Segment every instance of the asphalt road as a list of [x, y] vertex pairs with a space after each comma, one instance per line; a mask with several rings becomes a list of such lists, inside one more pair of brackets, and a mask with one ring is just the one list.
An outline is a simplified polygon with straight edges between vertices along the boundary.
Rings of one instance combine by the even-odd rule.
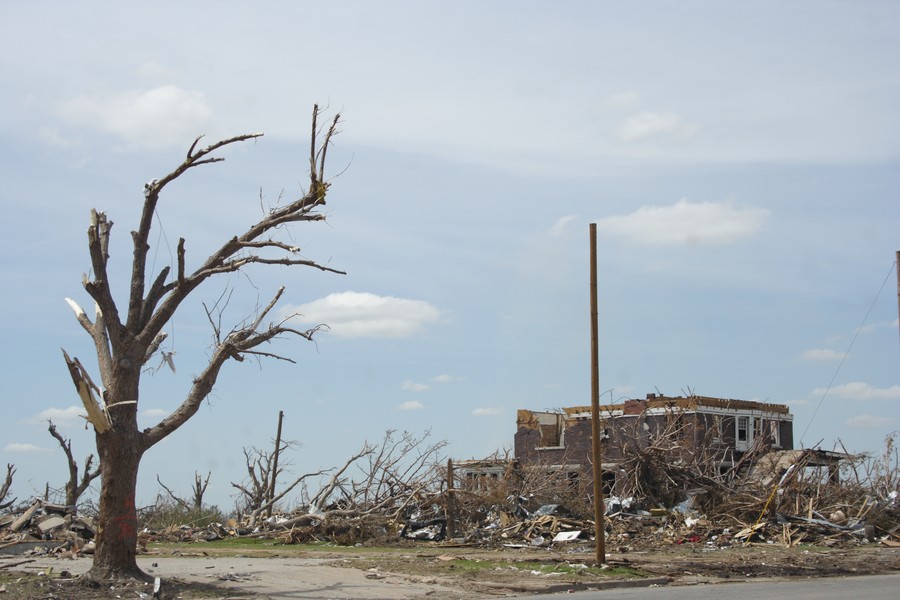
[[[612, 600], [641, 598], [667, 600], [747, 600], [751, 598], [788, 598], [792, 600], [819, 600], [824, 599], [895, 600], [900, 597], [900, 574], [853, 577], [834, 577], [803, 580], [723, 583], [712, 585], [672, 586], [603, 590], [569, 593], [564, 596], [572, 600]], [[517, 596], [531, 600], [559, 600], [560, 594]]]

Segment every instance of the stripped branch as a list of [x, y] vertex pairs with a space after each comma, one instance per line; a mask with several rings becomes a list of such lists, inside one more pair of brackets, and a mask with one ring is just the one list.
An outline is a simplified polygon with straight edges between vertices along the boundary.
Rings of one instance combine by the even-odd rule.
[[4, 510], [14, 504], [16, 500], [14, 497], [11, 501], [4, 502], [13, 482], [13, 476], [16, 470], [13, 464], [7, 464], [7, 470], [5, 480], [2, 486], [0, 486], [0, 510]]

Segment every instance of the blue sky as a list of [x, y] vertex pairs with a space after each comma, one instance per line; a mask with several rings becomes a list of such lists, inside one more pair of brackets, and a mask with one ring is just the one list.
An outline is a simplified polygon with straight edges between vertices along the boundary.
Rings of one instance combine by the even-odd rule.
[[894, 254], [900, 247], [900, 86], [895, 57], [900, 55], [900, 5], [890, 2], [278, 2], [26, 3], [0, 0], [0, 146], [4, 223], [0, 316], [5, 417], [0, 424], [0, 460], [17, 465], [14, 493], [21, 499], [65, 480], [65, 463], [44, 422], [51, 417], [82, 457], [93, 448], [59, 348], [91, 364], [91, 345], [62, 298], [91, 306], [79, 282], [90, 264], [84, 236], [91, 207], [106, 211], [113, 221], [113, 282], [123, 297], [144, 182], [174, 169], [196, 135], [217, 138], [262, 130], [264, 139], [225, 152], [228, 161], [196, 170], [166, 189], [152, 238], [155, 269], [171, 264], [179, 236], [194, 260], [257, 219], [262, 206], [299, 193], [306, 176], [307, 131], [313, 102], [344, 115], [328, 167], [333, 176], [327, 224], [297, 227], [289, 234], [307, 256], [348, 272], [346, 276], [294, 269], [258, 269], [206, 285], [167, 330], [177, 370], [147, 373], [139, 410], [147, 425], [174, 409], [207, 356], [212, 335], [201, 306], [233, 289], [227, 315], [237, 322], [286, 285], [284, 311], [333, 326], [313, 344], [290, 340], [274, 347], [298, 362], [230, 363], [200, 414], [146, 455], [137, 497], [150, 502], [157, 491], [155, 476], [187, 495], [195, 471], [212, 471], [209, 500], [231, 508], [231, 482], [243, 478], [242, 447], [270, 447], [279, 410], [286, 412], [284, 436], [302, 444], [291, 456], [294, 475], [340, 464], [367, 441], [380, 440], [386, 429], [428, 431], [457, 459], [480, 457], [512, 446], [516, 408], [541, 409], [590, 403], [588, 223], [599, 224], [600, 384], [604, 403], [660, 390], [790, 404], [798, 443], [877, 453], [886, 435], [900, 428], [900, 358]]

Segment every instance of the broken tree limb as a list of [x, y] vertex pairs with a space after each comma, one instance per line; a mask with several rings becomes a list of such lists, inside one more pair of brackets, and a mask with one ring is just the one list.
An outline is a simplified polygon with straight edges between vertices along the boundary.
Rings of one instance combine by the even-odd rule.
[[342, 467], [334, 473], [327, 483], [321, 489], [311, 501], [310, 504], [316, 508], [322, 510], [329, 499], [331, 495], [340, 485], [340, 479], [349, 467], [359, 459], [374, 452], [374, 448], [365, 443], [362, 450], [348, 459]]
[[257, 520], [262, 513], [268, 510], [284, 497], [298, 485], [309, 477], [314, 477], [325, 473], [329, 470], [325, 469], [312, 473], [305, 474], [299, 477], [281, 492], [268, 500], [250, 513], [250, 528], [255, 527]]
[[16, 502], [16, 498], [8, 502], [3, 503], [13, 482], [13, 476], [16, 470], [14, 464], [7, 464], [7, 472], [4, 483], [0, 488], [0, 510], [4, 510]]
[[77, 358], [71, 359], [63, 348], [64, 357], [77, 392], [87, 412], [87, 417], [98, 433], [103, 434], [111, 428], [111, 422], [108, 415], [94, 395], [95, 390], [99, 396], [101, 391], [93, 382]]

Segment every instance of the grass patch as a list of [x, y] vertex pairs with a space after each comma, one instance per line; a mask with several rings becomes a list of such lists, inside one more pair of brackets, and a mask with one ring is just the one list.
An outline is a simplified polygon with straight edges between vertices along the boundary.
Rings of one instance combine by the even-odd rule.
[[20, 572], [0, 572], [0, 586], [5, 586], [18, 583], [27, 583], [36, 581], [40, 578], [37, 575]]
[[391, 549], [374, 547], [342, 546], [329, 542], [317, 542], [298, 544], [286, 544], [277, 539], [258, 537], [231, 537], [212, 541], [176, 542], [152, 542], [147, 545], [148, 552], [157, 554], [186, 555], [201, 553], [207, 555], [221, 556], [288, 557], [306, 557], [336, 553], [353, 556], [387, 551]]
[[639, 578], [647, 577], [647, 575], [635, 569], [627, 567], [608, 567], [604, 568], [562, 561], [503, 561], [468, 559], [458, 559], [449, 564], [449, 568], [478, 573], [486, 571], [509, 570], [526, 572], [536, 575], [549, 575], [554, 574], [571, 576], [612, 577], [620, 578], [624, 577]]

